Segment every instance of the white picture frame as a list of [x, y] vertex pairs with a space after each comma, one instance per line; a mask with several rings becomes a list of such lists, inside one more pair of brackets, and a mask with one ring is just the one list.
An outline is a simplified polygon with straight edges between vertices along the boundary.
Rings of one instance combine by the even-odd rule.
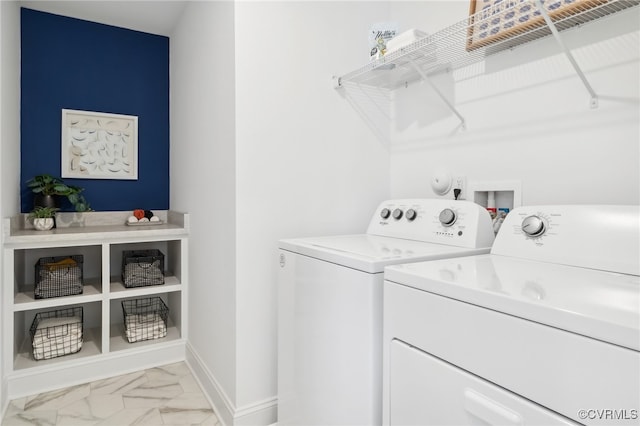
[[126, 115], [67, 109], [62, 109], [61, 160], [61, 178], [97, 179], [138, 180], [138, 117]]

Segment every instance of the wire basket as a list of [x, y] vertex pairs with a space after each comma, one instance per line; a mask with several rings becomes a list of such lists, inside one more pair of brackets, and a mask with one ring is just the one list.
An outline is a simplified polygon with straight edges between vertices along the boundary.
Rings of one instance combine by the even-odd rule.
[[45, 257], [38, 260], [35, 265], [35, 275], [34, 298], [40, 299], [74, 295], [83, 293], [83, 255], [73, 255], [71, 256]]
[[125, 328], [125, 334], [129, 343], [147, 340], [163, 338], [167, 335], [167, 326], [169, 309], [160, 297], [146, 298], [123, 300], [122, 305]]
[[154, 249], [152, 250], [139, 250], [123, 251], [122, 260], [122, 277], [123, 285], [127, 288], [157, 285], [164, 285], [164, 254], [158, 250]]
[[83, 338], [83, 307], [74, 307], [55, 311], [41, 312], [36, 314], [30, 329], [34, 360], [42, 360], [49, 359], [71, 354], [78, 352], [82, 348]]

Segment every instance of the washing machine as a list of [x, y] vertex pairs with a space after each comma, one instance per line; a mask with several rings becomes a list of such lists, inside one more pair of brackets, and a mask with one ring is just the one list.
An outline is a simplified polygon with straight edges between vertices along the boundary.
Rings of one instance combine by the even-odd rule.
[[385, 425], [567, 425], [584, 424], [639, 425], [640, 421], [640, 214], [638, 206], [538, 206], [518, 208], [509, 213], [498, 234], [489, 254], [386, 267], [384, 288], [383, 421]]
[[403, 199], [382, 202], [376, 210], [364, 234], [283, 240], [279, 242], [278, 357], [278, 425], [380, 425], [382, 420], [382, 312], [383, 270], [386, 265], [488, 253], [494, 238], [490, 217], [483, 208], [471, 202], [436, 199]]

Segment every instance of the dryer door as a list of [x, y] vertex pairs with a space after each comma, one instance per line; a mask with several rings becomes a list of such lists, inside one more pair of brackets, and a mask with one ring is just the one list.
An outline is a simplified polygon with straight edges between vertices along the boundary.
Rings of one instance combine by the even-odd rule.
[[390, 407], [390, 425], [407, 425], [518, 425], [533, 424], [556, 425], [576, 425], [578, 424], [554, 412], [548, 410], [504, 389], [404, 343], [398, 340], [392, 340], [390, 351], [390, 391], [389, 395]]

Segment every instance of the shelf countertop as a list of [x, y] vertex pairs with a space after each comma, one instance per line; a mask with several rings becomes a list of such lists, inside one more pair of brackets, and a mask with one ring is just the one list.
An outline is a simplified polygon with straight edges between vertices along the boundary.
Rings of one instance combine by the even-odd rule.
[[56, 216], [58, 227], [48, 231], [39, 231], [25, 226], [25, 215], [20, 215], [10, 218], [5, 218], [3, 224], [3, 243], [5, 247], [17, 248], [40, 247], [75, 244], [124, 240], [128, 241], [162, 239], [187, 236], [189, 232], [188, 214], [169, 211], [158, 212], [163, 224], [148, 226], [128, 226], [125, 222], [131, 212], [100, 212], [78, 213], [60, 213]]

